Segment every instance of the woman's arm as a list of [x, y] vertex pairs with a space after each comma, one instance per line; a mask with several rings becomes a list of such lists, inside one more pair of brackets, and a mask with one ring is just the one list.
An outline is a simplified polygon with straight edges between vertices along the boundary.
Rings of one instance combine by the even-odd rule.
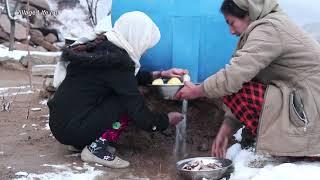
[[[160, 131], [164, 130], [168, 127], [169, 123], [168, 115], [164, 113], [156, 113], [151, 111], [146, 105], [143, 98], [138, 89], [138, 85], [136, 77], [135, 78], [134, 73], [126, 71], [122, 71], [112, 70], [107, 73], [106, 83], [111, 87], [117, 96], [119, 96], [121, 102], [126, 110], [127, 110], [128, 114], [134, 121], [137, 126], [147, 131]], [[109, 78], [113, 76], [115, 78]]]

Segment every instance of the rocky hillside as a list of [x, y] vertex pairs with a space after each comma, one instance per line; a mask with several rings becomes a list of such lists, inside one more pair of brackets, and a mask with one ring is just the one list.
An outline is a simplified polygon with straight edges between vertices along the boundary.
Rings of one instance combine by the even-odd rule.
[[[64, 0], [30, 0], [30, 7], [27, 6], [27, 0], [10, 0], [9, 3], [11, 15], [15, 19], [14, 48], [16, 50], [26, 50], [28, 47], [30, 51], [52, 51], [50, 52], [60, 51], [64, 45], [65, 37], [73, 37], [75, 38], [80, 36], [87, 32], [93, 31], [93, 25], [91, 24], [87, 7], [84, 1], [74, 0], [62, 1]], [[5, 0], [0, 0], [0, 44], [9, 47], [11, 26], [10, 21], [10, 16], [8, 16], [7, 9], [5, 5]], [[30, 30], [29, 35], [27, 32], [28, 27], [27, 16], [29, 19], [29, 24]], [[27, 42], [27, 36], [30, 35], [29, 45]]]
[[[50, 10], [50, 7], [47, 1], [43, 0], [30, 0], [30, 5], [28, 10], [27, 0], [22, 0], [17, 3], [13, 1], [10, 1], [11, 16], [15, 17], [15, 30], [14, 37], [15, 41], [14, 45], [14, 49], [19, 50], [26, 50], [29, 45], [29, 50], [34, 51], [59, 51], [62, 45], [62, 40], [59, 36], [57, 31], [50, 27], [50, 21], [55, 19], [54, 18], [56, 11]], [[10, 33], [11, 29], [10, 17], [9, 17], [5, 7], [5, 1], [3, 0], [0, 4], [2, 10], [0, 16], [0, 43], [6, 46], [9, 46]], [[27, 31], [28, 25], [26, 17], [29, 17], [30, 34], [30, 40], [28, 45], [27, 43], [27, 38], [28, 36]]]

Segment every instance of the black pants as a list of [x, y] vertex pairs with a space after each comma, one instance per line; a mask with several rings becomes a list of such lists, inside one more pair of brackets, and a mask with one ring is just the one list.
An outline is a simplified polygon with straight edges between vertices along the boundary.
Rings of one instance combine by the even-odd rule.
[[101, 99], [95, 107], [92, 107], [90, 111], [85, 116], [80, 119], [76, 119], [69, 122], [69, 123], [62, 131], [60, 127], [55, 127], [54, 121], [54, 117], [50, 120], [51, 124], [50, 127], [53, 134], [57, 140], [63, 144], [71, 145], [77, 148], [81, 149], [88, 145], [96, 139], [100, 137], [105, 130], [112, 127], [112, 123], [120, 119], [120, 117], [124, 112], [118, 97], [107, 97]]

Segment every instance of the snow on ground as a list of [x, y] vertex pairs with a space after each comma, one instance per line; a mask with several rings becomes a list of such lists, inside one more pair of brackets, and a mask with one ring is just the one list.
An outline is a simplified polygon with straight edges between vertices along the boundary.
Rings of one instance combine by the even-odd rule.
[[239, 143], [242, 139], [242, 131], [244, 127], [240, 128], [234, 135], [235, 138]]
[[48, 101], [48, 99], [43, 99], [45, 100], [41, 100], [39, 103], [39, 104], [44, 105], [46, 106]]
[[[309, 179], [320, 179], [320, 163], [303, 162], [287, 163], [281, 163], [281, 160], [276, 160], [270, 157], [263, 156], [255, 154], [253, 149], [248, 149], [242, 150], [240, 144], [237, 143], [230, 147], [227, 152], [227, 158], [233, 160], [235, 169], [234, 173], [231, 176], [230, 180], [288, 180], [300, 180], [308, 178]], [[235, 136], [239, 136], [239, 131], [238, 131]], [[263, 168], [254, 168], [259, 166]]]
[[[54, 24], [53, 27], [59, 30], [64, 38], [68, 38], [75, 39], [86, 36], [90, 33], [101, 30], [105, 31], [111, 29], [112, 26], [111, 21], [111, 15], [109, 14], [111, 10], [112, 0], [99, 0], [97, 10], [97, 24], [94, 28], [93, 26], [88, 18], [87, 1], [85, 0], [80, 0], [78, 5], [72, 9], [67, 9], [59, 10], [59, 14], [58, 14], [57, 18], [60, 23]], [[57, 6], [55, 0], [50, 0], [49, 2], [51, 9], [57, 9]]]
[[88, 165], [86, 164], [88, 163], [83, 163], [82, 167], [76, 165], [76, 164], [57, 165], [53, 165], [45, 164], [41, 166], [46, 167], [52, 167], [55, 172], [46, 173], [42, 174], [35, 174], [21, 171], [16, 173], [16, 178], [13, 180], [31, 180], [35, 179], [48, 180], [56, 180], [60, 179], [67, 180], [90, 180], [95, 178], [104, 174], [104, 172], [100, 170], [95, 170], [95, 168]]
[[[6, 47], [2, 45], [0, 45], [0, 57], [7, 57], [11, 58], [15, 60], [20, 60], [23, 56], [27, 56], [28, 54], [28, 52], [27, 51], [17, 50], [9, 51], [8, 47]], [[33, 55], [51, 56], [60, 56], [61, 54], [61, 52], [44, 52], [34, 51], [30, 51], [30, 54]]]
[[50, 130], [50, 128], [49, 123], [46, 123], [44, 128], [41, 130]]
[[25, 94], [30, 94], [35, 93], [31, 90], [30, 86], [18, 86], [16, 87], [1, 87], [0, 90], [0, 96], [3, 97], [13, 96]]
[[89, 25], [89, 22], [86, 15], [82, 8], [78, 5], [76, 8], [72, 9], [66, 9], [60, 12], [58, 16], [57, 17], [58, 20], [64, 24], [62, 25], [56, 25], [55, 28], [59, 30], [65, 38], [68, 37], [73, 37], [73, 38], [86, 36], [87, 34], [88, 33], [93, 32], [93, 28]]

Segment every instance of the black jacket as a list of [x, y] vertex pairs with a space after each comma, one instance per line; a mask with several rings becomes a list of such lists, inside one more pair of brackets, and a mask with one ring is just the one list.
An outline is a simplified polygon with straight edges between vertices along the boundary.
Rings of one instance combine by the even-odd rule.
[[80, 52], [76, 52], [70, 48], [64, 50], [62, 56], [63, 60], [68, 60], [70, 63], [67, 68], [67, 74], [65, 79], [61, 84], [52, 98], [48, 102], [50, 113], [49, 125], [53, 134], [60, 142], [78, 147], [85, 146], [101, 135], [104, 130], [112, 127], [112, 123], [119, 120], [119, 117], [125, 113], [129, 115], [137, 126], [147, 131], [160, 131], [166, 129], [169, 123], [167, 115], [163, 113], [155, 113], [150, 111], [146, 105], [143, 98], [138, 89], [138, 85], [151, 83], [152, 79], [151, 74], [147, 72], [139, 72], [137, 76], [134, 76], [134, 64], [126, 52], [126, 51], [105, 40], [95, 48]]

